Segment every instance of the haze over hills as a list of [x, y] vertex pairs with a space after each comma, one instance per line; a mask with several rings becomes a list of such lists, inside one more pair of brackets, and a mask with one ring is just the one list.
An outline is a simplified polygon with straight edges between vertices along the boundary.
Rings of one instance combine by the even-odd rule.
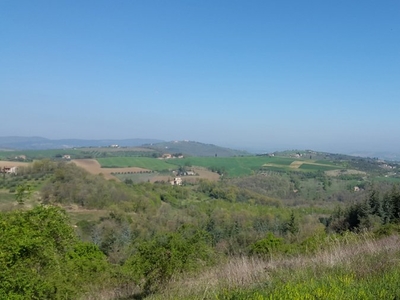
[[113, 145], [120, 147], [135, 147], [142, 146], [163, 153], [180, 153], [191, 156], [212, 156], [227, 157], [245, 155], [249, 155], [250, 153], [246, 151], [232, 149], [211, 144], [207, 144], [194, 141], [175, 141], [167, 142], [155, 139], [142, 139], [138, 138], [132, 139], [109, 139], [95, 140], [73, 139], [65, 139], [55, 140], [39, 137], [0, 137], [0, 150], [41, 150], [62, 149], [66, 149], [88, 147], [109, 147]]
[[[112, 145], [117, 145], [121, 147], [135, 147], [142, 146], [163, 152], [178, 153], [194, 156], [212, 156], [216, 155], [221, 157], [247, 155], [252, 154], [269, 153], [273, 152], [294, 149], [274, 149], [271, 147], [266, 151], [260, 151], [244, 145], [239, 148], [244, 150], [236, 150], [240, 147], [234, 149], [230, 147], [223, 147], [212, 144], [186, 140], [182, 141], [172, 141], [168, 142], [158, 139], [143, 138], [121, 139], [50, 139], [36, 136], [32, 137], [11, 136], [0, 137], [0, 150], [36, 150], [59, 149], [66, 149], [78, 147], [108, 147]], [[377, 158], [393, 161], [400, 161], [400, 153], [385, 151], [359, 151], [353, 152], [344, 152], [340, 153], [353, 156]], [[334, 150], [330, 153], [336, 153]]]
[[21, 150], [36, 150], [55, 149], [59, 149], [79, 147], [105, 147], [116, 144], [123, 147], [133, 147], [140, 146], [144, 144], [149, 144], [162, 142], [162, 140], [152, 139], [144, 139], [140, 138], [128, 139], [95, 139], [91, 140], [85, 139], [61, 139], [57, 140], [40, 137], [28, 137], [11, 136], [7, 137], [0, 137], [0, 149]]

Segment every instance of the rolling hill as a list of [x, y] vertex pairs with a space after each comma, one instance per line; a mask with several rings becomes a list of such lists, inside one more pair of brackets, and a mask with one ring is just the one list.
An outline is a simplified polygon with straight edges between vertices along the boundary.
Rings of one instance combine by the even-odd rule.
[[249, 155], [249, 153], [245, 151], [236, 150], [222, 147], [211, 144], [207, 144], [194, 141], [174, 141], [170, 142], [163, 142], [155, 144], [150, 145], [145, 145], [145, 147], [164, 153], [181, 153], [187, 156], [210, 157], [229, 157], [245, 155]]

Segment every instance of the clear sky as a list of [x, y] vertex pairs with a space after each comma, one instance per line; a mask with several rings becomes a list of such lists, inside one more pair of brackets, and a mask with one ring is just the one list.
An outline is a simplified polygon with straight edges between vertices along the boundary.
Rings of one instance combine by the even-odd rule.
[[294, 149], [310, 149], [335, 152], [347, 152], [356, 150], [379, 151], [400, 151], [400, 1], [298, 1], [243, 1], [202, 0], [170, 1], [136, 0], [82, 1], [0, 0], [0, 109], [1, 115], [0, 136], [40, 136], [54, 139], [71, 138], [93, 139], [112, 138], [153, 138], [165, 140], [190, 140], [244, 149], [271, 150]]

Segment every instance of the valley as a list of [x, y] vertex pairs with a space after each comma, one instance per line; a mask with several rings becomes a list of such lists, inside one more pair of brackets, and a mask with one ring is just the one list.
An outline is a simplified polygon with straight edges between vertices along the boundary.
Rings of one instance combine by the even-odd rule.
[[[0, 165], [3, 171], [0, 186], [1, 231], [11, 247], [2, 246], [3, 260], [18, 257], [0, 277], [12, 287], [14, 278], [22, 280], [24, 274], [39, 264], [42, 269], [29, 275], [38, 283], [51, 282], [48, 288], [39, 284], [24, 292], [26, 296], [40, 293], [48, 298], [58, 297], [53, 288], [68, 294], [68, 299], [192, 299], [238, 299], [267, 299], [271, 297], [297, 299], [312, 295], [317, 288], [322, 298], [333, 299], [338, 295], [360, 295], [367, 292], [372, 297], [397, 295], [395, 281], [400, 278], [394, 264], [387, 264], [385, 260], [396, 261], [400, 254], [398, 245], [399, 217], [398, 162], [305, 150], [284, 151], [258, 155], [246, 154], [219, 157], [214, 146], [200, 146], [202, 152], [209, 147], [208, 155], [194, 156], [195, 150], [185, 153], [183, 148], [171, 153], [164, 142], [162, 147], [131, 147], [126, 149], [109, 147], [48, 150], [19, 150], [0, 152]], [[321, 273], [320, 279], [307, 289], [300, 288], [298, 276], [311, 280], [313, 272]], [[58, 250], [45, 246], [42, 241], [52, 246], [54, 229], [61, 240], [69, 243]], [[21, 230], [27, 226], [34, 228], [39, 225], [44, 226], [40, 232], [25, 230], [23, 240], [12, 234], [12, 230]], [[59, 265], [67, 276], [74, 276], [75, 281], [65, 282], [51, 265]], [[6, 290], [0, 285], [0, 295], [18, 295], [18, 289]], [[369, 275], [361, 273], [363, 268], [375, 269], [380, 269]], [[328, 257], [338, 257], [334, 262], [328, 262]], [[318, 266], [311, 267], [311, 262], [317, 260]], [[284, 284], [273, 277], [286, 279]], [[49, 226], [58, 221], [58, 227]], [[183, 284], [189, 289], [180, 289]]]

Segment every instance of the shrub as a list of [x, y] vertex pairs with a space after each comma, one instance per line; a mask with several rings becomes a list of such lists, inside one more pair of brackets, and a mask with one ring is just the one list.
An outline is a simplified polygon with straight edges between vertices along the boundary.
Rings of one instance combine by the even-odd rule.
[[141, 282], [145, 293], [151, 293], [163, 286], [173, 275], [181, 273], [184, 271], [193, 271], [204, 265], [212, 262], [213, 253], [209, 245], [209, 236], [206, 232], [188, 227], [184, 226], [176, 232], [163, 235], [158, 235], [149, 241], [141, 243], [136, 249], [135, 254], [126, 262], [125, 267], [126, 271], [134, 277], [137, 281]]
[[96, 246], [78, 241], [64, 211], [52, 206], [39, 206], [29, 211], [14, 211], [0, 214], [0, 234], [1, 238], [0, 249], [0, 299], [76, 299], [78, 295], [85, 291], [85, 286], [101, 278], [101, 273], [106, 273], [107, 263], [105, 257]]
[[254, 255], [265, 256], [269, 256], [280, 251], [284, 250], [284, 243], [282, 238], [275, 237], [270, 231], [267, 235], [267, 237], [257, 241], [250, 246], [250, 254]]

